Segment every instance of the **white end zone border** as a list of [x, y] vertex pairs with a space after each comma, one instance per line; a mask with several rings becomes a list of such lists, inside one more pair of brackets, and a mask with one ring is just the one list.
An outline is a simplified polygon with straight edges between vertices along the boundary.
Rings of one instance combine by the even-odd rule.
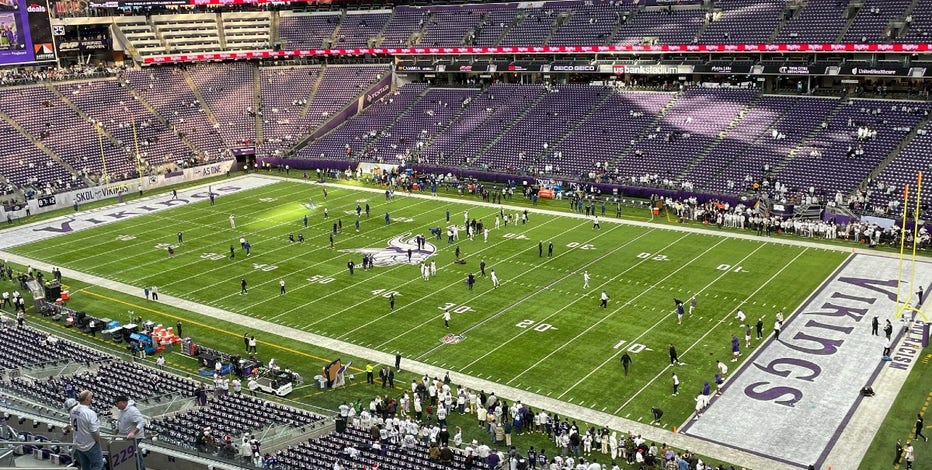
[[177, 171], [90, 187], [44, 196], [40, 196], [29, 200], [17, 211], [6, 211], [4, 207], [0, 205], [0, 220], [6, 221], [8, 216], [14, 219], [20, 219], [27, 216], [26, 207], [31, 215], [71, 207], [75, 202], [81, 204], [94, 201], [117, 198], [122, 194], [130, 194], [134, 192], [143, 191], [221, 175], [228, 174], [235, 162], [228, 160], [211, 164], [198, 166]]
[[228, 194], [254, 189], [281, 182], [283, 180], [257, 175], [247, 175], [190, 188], [179, 191], [177, 199], [172, 199], [171, 193], [162, 193], [146, 197], [127, 203], [111, 205], [88, 211], [81, 211], [61, 217], [37, 222], [4, 230], [0, 239], [0, 250], [55, 237], [89, 228], [163, 211], [175, 207], [209, 200], [208, 187], [218, 197]]

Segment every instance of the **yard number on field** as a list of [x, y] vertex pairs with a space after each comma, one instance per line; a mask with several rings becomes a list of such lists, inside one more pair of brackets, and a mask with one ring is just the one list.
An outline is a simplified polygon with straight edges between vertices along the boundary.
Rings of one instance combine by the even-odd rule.
[[557, 330], [558, 328], [550, 324], [546, 323], [538, 323], [537, 321], [533, 320], [526, 319], [519, 322], [514, 326], [525, 329], [530, 328], [539, 332], [545, 332], [551, 330]]
[[[645, 345], [637, 343], [632, 343], [625, 349], [628, 351], [634, 353], [639, 353], [643, 351], [652, 351], [652, 349], [646, 347]], [[613, 346], [613, 349], [617, 349], [621, 348], [628, 343], [627, 340], [620, 340], [617, 344]]]
[[312, 283], [327, 284], [334, 281], [335, 279], [331, 277], [328, 277], [320, 275], [313, 275], [306, 279]]
[[253, 266], [254, 269], [267, 272], [270, 271], [277, 269], [277, 266], [275, 265], [266, 264], [254, 263]]
[[529, 238], [523, 234], [505, 233], [503, 236], [504, 238], [518, 240], [528, 240]]
[[717, 270], [722, 271], [742, 272], [746, 272], [742, 266], [734, 266], [726, 264], [721, 264], [716, 267]]
[[571, 242], [566, 245], [569, 248], [578, 248], [584, 250], [594, 250], [595, 248], [593, 245], [589, 244], [584, 244], [576, 242]]
[[372, 296], [380, 296], [385, 298], [389, 298], [393, 295], [397, 297], [402, 295], [398, 291], [382, 289], [372, 290]]
[[470, 312], [475, 310], [471, 307], [466, 305], [461, 305], [453, 303], [446, 303], [443, 305], [438, 307], [438, 309], [443, 310], [448, 310], [453, 313], [461, 313], [459, 314]]
[[636, 256], [637, 258], [642, 259], [649, 259], [657, 261], [667, 261], [669, 260], [666, 255], [643, 252]]
[[200, 257], [202, 259], [210, 260], [214, 261], [224, 259], [225, 255], [220, 254], [216, 253], [202, 253]]

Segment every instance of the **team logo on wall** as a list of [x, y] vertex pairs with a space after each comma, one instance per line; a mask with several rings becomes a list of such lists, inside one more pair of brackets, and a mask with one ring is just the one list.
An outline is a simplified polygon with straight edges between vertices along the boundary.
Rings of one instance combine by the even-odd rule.
[[[352, 253], [360, 253], [369, 255], [374, 266], [384, 267], [403, 264], [419, 264], [425, 261], [436, 253], [437, 248], [434, 244], [425, 241], [423, 248], [419, 249], [415, 238], [409, 232], [390, 238], [387, 248], [363, 248], [340, 250], [341, 252]], [[408, 255], [409, 248], [411, 251], [411, 257], [409, 262]]]
[[462, 341], [465, 337], [464, 335], [456, 334], [451, 333], [444, 336], [440, 341], [444, 344], [456, 344]]

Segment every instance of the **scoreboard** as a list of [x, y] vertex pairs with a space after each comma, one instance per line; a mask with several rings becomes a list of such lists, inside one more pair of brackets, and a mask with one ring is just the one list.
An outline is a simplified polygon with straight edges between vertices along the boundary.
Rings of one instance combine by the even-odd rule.
[[48, 0], [0, 0], [0, 66], [44, 62], [52, 62], [56, 60], [55, 49], [51, 27]]

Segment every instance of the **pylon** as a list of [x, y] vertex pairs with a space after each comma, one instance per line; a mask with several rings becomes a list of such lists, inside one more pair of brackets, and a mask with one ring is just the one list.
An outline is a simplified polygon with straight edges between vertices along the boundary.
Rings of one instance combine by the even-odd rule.
[[672, 428], [672, 431], [673, 433], [677, 433], [677, 426], [674, 425]]

